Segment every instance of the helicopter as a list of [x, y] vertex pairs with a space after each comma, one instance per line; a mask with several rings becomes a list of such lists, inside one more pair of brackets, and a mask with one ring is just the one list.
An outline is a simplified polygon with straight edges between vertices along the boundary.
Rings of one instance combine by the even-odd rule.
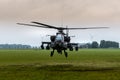
[[[69, 42], [71, 41], [71, 36], [69, 36], [69, 30], [73, 30], [84, 29], [96, 29], [107, 28], [109, 27], [92, 27], [78, 28], [74, 28], [62, 27], [58, 27], [42, 23], [38, 22], [33, 22], [35, 21], [31, 22], [32, 24], [18, 23], [16, 24], [22, 25], [31, 26], [44, 28], [55, 29], [59, 31], [55, 34], [57, 35], [50, 35], [50, 38], [51, 42], [42, 42], [41, 49], [44, 49], [44, 44], [47, 44], [46, 48], [48, 51], [51, 47], [53, 49], [50, 54], [51, 58], [54, 54], [55, 50], [57, 50], [58, 54], [62, 54], [63, 50], [64, 52], [65, 57], [68, 57], [68, 54], [66, 50], [69, 49], [71, 51], [73, 51], [73, 47], [75, 47], [75, 50], [78, 51], [79, 47], [78, 48], [78, 43], [73, 43]], [[66, 33], [64, 32], [66, 29]]]

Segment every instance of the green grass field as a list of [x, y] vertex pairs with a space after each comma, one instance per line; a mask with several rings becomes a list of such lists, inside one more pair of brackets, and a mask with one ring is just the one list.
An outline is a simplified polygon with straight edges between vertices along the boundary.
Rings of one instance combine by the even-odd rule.
[[50, 51], [42, 50], [0, 50], [0, 80], [120, 80], [120, 49], [82, 49], [77, 52], [76, 51], [70, 52], [68, 50], [69, 55], [68, 58], [64, 58], [66, 57], [62, 54], [62, 55], [55, 53], [53, 57], [50, 57]]

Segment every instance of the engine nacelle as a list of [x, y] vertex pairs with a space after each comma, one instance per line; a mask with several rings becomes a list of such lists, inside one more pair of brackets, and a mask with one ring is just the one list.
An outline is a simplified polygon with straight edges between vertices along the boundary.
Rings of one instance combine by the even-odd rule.
[[54, 42], [56, 37], [57, 36], [51, 36], [50, 38], [51, 42]]
[[65, 35], [64, 40], [66, 42], [70, 42], [71, 38], [70, 40], [70, 37], [66, 37]]

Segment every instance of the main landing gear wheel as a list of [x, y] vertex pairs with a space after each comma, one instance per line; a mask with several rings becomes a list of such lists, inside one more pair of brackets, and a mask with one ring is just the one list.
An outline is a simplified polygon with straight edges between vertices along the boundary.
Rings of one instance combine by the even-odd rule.
[[64, 53], [66, 58], [68, 57], [68, 53], [66, 52]]
[[52, 50], [50, 56], [52, 57], [54, 53]]

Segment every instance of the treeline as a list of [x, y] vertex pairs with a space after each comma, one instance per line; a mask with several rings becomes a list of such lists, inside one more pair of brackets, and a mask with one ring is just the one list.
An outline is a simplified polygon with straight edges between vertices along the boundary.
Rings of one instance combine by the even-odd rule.
[[0, 44], [0, 49], [30, 49], [33, 48], [29, 45], [16, 44]]
[[101, 39], [100, 44], [96, 41], [94, 41], [90, 44], [91, 43], [87, 43], [86, 46], [88, 48], [119, 48], [119, 43], [114, 41], [108, 41], [102, 40]]
[[119, 48], [119, 43], [114, 41], [109, 41], [101, 40], [100, 44], [100, 48]]

